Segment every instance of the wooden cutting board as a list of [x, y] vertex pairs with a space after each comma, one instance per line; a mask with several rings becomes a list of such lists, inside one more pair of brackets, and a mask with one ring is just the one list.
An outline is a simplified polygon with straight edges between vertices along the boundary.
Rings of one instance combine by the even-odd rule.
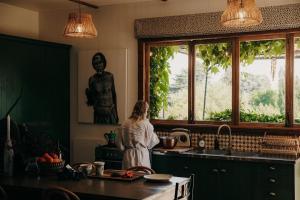
[[138, 172], [133, 172], [133, 177], [127, 178], [128, 177], [116, 176], [112, 176], [113, 173], [118, 174], [123, 174], [127, 171], [125, 170], [120, 170], [106, 169], [108, 170], [104, 170], [104, 172], [103, 176], [97, 176], [94, 174], [88, 175], [89, 178], [104, 179], [116, 180], [125, 181], [132, 181], [140, 178], [144, 176], [146, 174]]

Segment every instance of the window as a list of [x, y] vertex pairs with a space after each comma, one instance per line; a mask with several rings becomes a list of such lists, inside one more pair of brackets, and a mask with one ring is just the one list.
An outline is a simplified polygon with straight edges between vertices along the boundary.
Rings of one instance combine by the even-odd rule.
[[300, 123], [300, 38], [298, 37], [299, 38], [295, 38], [294, 51], [294, 119], [295, 123]]
[[188, 48], [185, 44], [180, 46], [166, 46], [150, 47], [150, 53], [150, 115], [152, 119], [182, 120], [188, 120]]
[[[139, 97], [147, 98], [150, 102], [150, 116], [157, 125], [163, 123], [170, 124], [210, 124], [228, 122], [234, 125], [251, 126], [265, 127], [270, 126], [282, 127], [287, 126], [300, 125], [300, 39], [299, 32], [277, 32], [279, 33], [262, 34], [236, 35], [226, 38], [213, 38], [207, 39], [199, 38], [177, 39], [173, 41], [166, 39], [140, 40], [145, 54], [139, 57], [140, 68], [140, 74], [145, 74], [140, 81]], [[290, 116], [295, 120], [290, 123]]]
[[231, 110], [232, 82], [231, 78], [232, 70], [231, 66], [232, 62], [231, 55], [231, 43], [227, 43], [218, 43], [200, 44], [195, 46], [196, 57], [195, 62], [195, 120], [202, 120], [225, 121], [231, 121]]
[[285, 44], [285, 40], [276, 40], [245, 41], [240, 43], [240, 122], [259, 122], [280, 123], [284, 123], [285, 117]]

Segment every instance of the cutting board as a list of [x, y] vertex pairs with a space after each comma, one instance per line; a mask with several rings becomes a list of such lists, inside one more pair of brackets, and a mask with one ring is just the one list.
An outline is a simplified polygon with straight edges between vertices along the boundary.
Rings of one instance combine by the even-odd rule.
[[118, 174], [123, 174], [127, 171], [125, 170], [120, 170], [106, 169], [108, 170], [104, 170], [104, 174], [101, 176], [97, 176], [94, 174], [88, 175], [88, 178], [105, 179], [115, 180], [124, 181], [133, 181], [142, 177], [145, 175], [144, 173], [136, 172], [133, 171], [133, 176], [129, 178], [125, 177], [117, 176], [112, 176], [113, 173]]
[[160, 148], [156, 148], [152, 150], [157, 151], [165, 153], [168, 152], [181, 153], [194, 149], [191, 147], [176, 147], [172, 149]]

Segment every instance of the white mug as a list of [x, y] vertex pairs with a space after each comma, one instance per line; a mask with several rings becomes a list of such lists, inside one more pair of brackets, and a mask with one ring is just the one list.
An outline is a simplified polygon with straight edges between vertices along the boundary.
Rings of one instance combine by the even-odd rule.
[[99, 161], [95, 161], [93, 164], [95, 165], [96, 171], [96, 176], [103, 176], [104, 172], [104, 168], [105, 162]]

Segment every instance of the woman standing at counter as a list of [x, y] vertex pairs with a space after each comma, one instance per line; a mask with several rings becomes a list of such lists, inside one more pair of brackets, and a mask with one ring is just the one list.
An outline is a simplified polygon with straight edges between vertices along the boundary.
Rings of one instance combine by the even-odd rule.
[[139, 100], [135, 105], [132, 113], [130, 117], [123, 123], [122, 127], [122, 131], [118, 138], [118, 145], [121, 150], [124, 151], [123, 164], [123, 169], [125, 169], [136, 166], [143, 166], [151, 168], [150, 160], [149, 155], [149, 149], [153, 148], [157, 144], [160, 142], [157, 136], [154, 132], [154, 128], [147, 118], [147, 113], [149, 106], [147, 102]]

